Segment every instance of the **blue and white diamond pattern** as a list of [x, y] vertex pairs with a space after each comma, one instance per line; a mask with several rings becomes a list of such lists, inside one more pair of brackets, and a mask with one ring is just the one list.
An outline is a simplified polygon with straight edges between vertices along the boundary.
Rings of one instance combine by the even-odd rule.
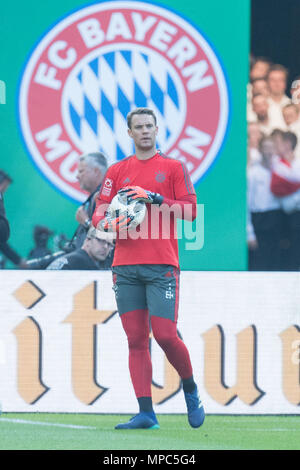
[[141, 48], [131, 44], [127, 44], [120, 48], [104, 52], [100, 49], [82, 60], [71, 73], [64, 87], [62, 107], [65, 126], [72, 140], [83, 152], [101, 150], [107, 155], [110, 163], [124, 158], [134, 152], [133, 143], [127, 133], [126, 115], [134, 108], [139, 107], [149, 107], [153, 109], [157, 117], [159, 130], [157, 140], [158, 147], [163, 151], [167, 151], [181, 132], [185, 117], [185, 95], [183, 86], [178, 76], [169, 62], [161, 55], [151, 49]]

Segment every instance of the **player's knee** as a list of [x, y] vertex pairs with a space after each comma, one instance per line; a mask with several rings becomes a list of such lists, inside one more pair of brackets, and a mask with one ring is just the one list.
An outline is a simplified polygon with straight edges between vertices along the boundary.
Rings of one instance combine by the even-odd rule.
[[155, 330], [154, 332], [153, 330], [153, 335], [156, 341], [159, 345], [161, 348], [165, 349], [173, 345], [177, 340], [177, 335], [172, 331], [163, 331]]
[[158, 344], [162, 347], [166, 347], [173, 344], [178, 340], [176, 324], [172, 321], [170, 319], [166, 319], [158, 317], [153, 317], [151, 322], [153, 335]]
[[129, 348], [131, 351], [136, 350], [136, 351], [147, 350], [149, 347], [149, 339], [148, 335], [144, 335], [138, 334], [140, 335], [136, 335], [132, 334], [134, 335], [127, 335], [128, 344]]

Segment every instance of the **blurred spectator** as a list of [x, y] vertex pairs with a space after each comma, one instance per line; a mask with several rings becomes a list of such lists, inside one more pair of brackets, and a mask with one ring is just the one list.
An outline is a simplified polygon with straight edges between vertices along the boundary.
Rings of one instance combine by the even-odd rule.
[[267, 80], [264, 78], [256, 78], [252, 83], [252, 95], [261, 94], [267, 97], [269, 97], [270, 93]]
[[249, 261], [249, 270], [262, 271], [274, 271], [280, 269], [280, 247], [282, 223], [282, 212], [278, 198], [272, 193], [270, 188], [271, 180], [271, 168], [273, 159], [275, 155], [275, 146], [272, 138], [268, 137], [263, 137], [260, 142], [259, 148], [261, 156], [261, 161], [254, 164], [249, 167], [247, 172], [248, 184], [248, 208], [247, 229]]
[[247, 86], [247, 121], [255, 121], [256, 117], [253, 111], [252, 106], [252, 97], [256, 94], [261, 94], [265, 95], [265, 93], [269, 94], [269, 91], [266, 79], [271, 63], [269, 59], [262, 57], [258, 57], [256, 58], [250, 55], [250, 82]]
[[91, 225], [91, 218], [95, 208], [95, 200], [107, 169], [107, 158], [100, 152], [93, 152], [83, 155], [79, 158], [77, 179], [78, 179], [81, 189], [88, 192], [89, 195], [85, 202], [79, 207], [76, 213], [76, 220], [80, 223], [72, 239], [76, 249], [81, 247], [86, 236], [87, 232]]
[[252, 107], [253, 111], [255, 114], [256, 118], [256, 122], [258, 123], [260, 131], [264, 134], [267, 135], [272, 131], [272, 127], [270, 118], [269, 113], [269, 104], [268, 100], [264, 95], [260, 94], [252, 96]]
[[251, 165], [261, 160], [261, 157], [259, 149], [259, 143], [263, 136], [263, 134], [257, 122], [249, 122], [248, 125], [248, 165]]
[[88, 232], [82, 247], [68, 254], [61, 256], [52, 262], [47, 268], [47, 270], [107, 270], [111, 268], [112, 260], [111, 252], [114, 250], [114, 234], [99, 231], [92, 227], [91, 227]]
[[279, 64], [273, 64], [270, 68], [267, 77], [267, 81], [269, 89], [270, 95], [268, 99], [269, 103], [269, 112], [270, 124], [273, 129], [275, 128], [286, 129], [286, 125], [283, 118], [282, 112], [282, 108], [287, 104], [291, 102], [290, 98], [286, 94], [287, 85], [288, 73], [287, 69], [283, 66]]
[[255, 79], [266, 78], [268, 74], [268, 72], [272, 64], [271, 60], [265, 57], [256, 57], [252, 63], [250, 71], [250, 78], [251, 84]]
[[282, 158], [284, 158], [285, 151], [285, 147], [283, 139], [284, 133], [286, 131], [284, 131], [280, 129], [275, 129], [271, 132], [270, 136], [274, 142], [275, 150], [276, 155]]
[[[7, 237], [5, 235], [1, 241], [0, 239], [0, 250], [4, 255], [7, 258], [19, 268], [23, 269], [27, 268], [26, 260], [23, 258], [8, 244], [7, 240], [3, 240]], [[2, 170], [0, 170], [0, 188], [1, 198], [3, 201], [3, 194], [8, 188], [12, 181], [11, 177]], [[2, 221], [4, 220], [2, 216]]]
[[299, 109], [295, 104], [291, 103], [290, 103], [286, 105], [285, 105], [282, 110], [283, 117], [287, 126], [290, 126], [295, 123], [299, 123]]
[[5, 172], [2, 170], [0, 170], [0, 193], [4, 194], [4, 193], [12, 182], [12, 180], [10, 176]]
[[48, 246], [47, 246], [49, 238], [53, 233], [51, 230], [44, 226], [37, 225], [34, 227], [33, 238], [35, 243], [35, 247], [31, 250], [28, 256], [28, 259], [38, 258], [44, 256], [49, 255], [52, 253]]
[[295, 149], [295, 158], [300, 158], [300, 109], [296, 104], [292, 103], [291, 103], [284, 106], [282, 111], [285, 122], [287, 126], [287, 129], [292, 132], [297, 136], [297, 145]]
[[253, 112], [252, 101], [252, 97], [258, 95], [262, 95], [266, 97], [267, 99], [269, 96], [269, 90], [268, 85], [266, 79], [262, 78], [257, 78], [252, 82], [251, 95], [251, 100], [248, 100], [247, 107], [247, 118], [248, 122], [251, 122], [256, 121], [256, 115], [254, 111]]
[[292, 103], [295, 104], [300, 110], [300, 75], [298, 76], [296, 76], [291, 85], [290, 91]]
[[[290, 254], [289, 256], [290, 244], [290, 238], [288, 226], [285, 213], [283, 210], [282, 215], [282, 225], [280, 245], [281, 253], [281, 258], [280, 269], [285, 271], [289, 269], [289, 262]], [[274, 129], [271, 134], [271, 137], [274, 143], [275, 147], [276, 156], [273, 160], [273, 163], [279, 160], [285, 161], [286, 149], [286, 145], [284, 139], [285, 131], [278, 129]], [[272, 178], [273, 181], [273, 175]]]
[[[248, 226], [249, 269], [260, 270], [281, 270], [300, 269], [300, 215], [298, 215], [298, 203], [300, 212], [300, 75], [294, 78], [290, 90], [290, 99], [287, 94], [288, 71], [282, 64], [274, 64], [269, 60], [263, 57], [252, 58], [250, 72], [250, 82], [247, 89], [247, 110], [248, 132], [247, 158], [248, 196]], [[275, 178], [278, 193], [274, 184], [274, 164], [277, 171], [282, 173]]]
[[285, 220], [286, 236], [288, 240], [288, 250], [285, 254], [285, 258], [283, 261], [282, 268], [294, 271], [300, 270], [300, 160], [295, 158], [295, 151], [297, 144], [297, 136], [293, 133], [288, 131], [282, 136], [284, 148], [284, 158], [277, 157], [273, 160], [272, 169], [271, 191], [278, 199], [285, 216]]

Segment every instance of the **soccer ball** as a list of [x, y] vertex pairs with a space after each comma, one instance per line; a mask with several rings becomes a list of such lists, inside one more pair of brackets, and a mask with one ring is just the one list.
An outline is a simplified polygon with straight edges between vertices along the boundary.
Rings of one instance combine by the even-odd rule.
[[135, 228], [142, 223], [145, 217], [147, 211], [146, 206], [146, 202], [138, 200], [132, 200], [129, 203], [125, 193], [124, 195], [117, 193], [112, 200], [110, 205], [108, 211], [110, 217], [115, 218], [120, 216], [124, 214], [125, 215], [133, 216], [134, 217], [129, 226], [129, 228]]

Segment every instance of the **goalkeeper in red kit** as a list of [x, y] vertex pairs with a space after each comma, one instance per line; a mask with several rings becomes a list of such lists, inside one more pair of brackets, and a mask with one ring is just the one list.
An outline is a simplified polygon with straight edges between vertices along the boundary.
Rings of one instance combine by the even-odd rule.
[[[152, 374], [152, 366], [149, 348], [150, 327], [154, 337], [181, 378], [186, 402], [189, 422], [191, 426], [197, 428], [203, 424], [205, 417], [203, 406], [199, 398], [197, 386], [194, 381], [192, 365], [187, 347], [177, 334], [177, 326], [179, 295], [179, 278], [178, 245], [175, 226], [177, 216], [192, 221], [196, 216], [196, 195], [185, 165], [180, 161], [167, 157], [156, 150], [156, 136], [158, 131], [156, 117], [150, 108], [137, 108], [127, 115], [128, 132], [135, 145], [135, 154], [110, 166], [101, 187], [92, 221], [95, 227], [101, 230], [118, 232], [112, 268], [115, 295], [121, 322], [128, 339], [130, 375], [139, 407], [139, 413], [128, 421], [117, 425], [115, 429], [151, 429], [160, 428], [153, 407], [151, 394]], [[144, 201], [148, 208], [146, 218], [140, 225], [147, 224], [148, 237], [130, 237], [130, 218], [122, 215], [113, 219], [105, 209], [118, 192], [127, 196], [128, 201], [135, 199]], [[164, 231], [161, 225], [164, 213], [168, 212], [169, 236], [165, 236]], [[160, 212], [159, 217], [151, 217], [152, 210]], [[150, 226], [155, 218], [157, 226]], [[175, 212], [166, 209], [176, 207]], [[126, 237], [120, 235], [128, 230]]]

